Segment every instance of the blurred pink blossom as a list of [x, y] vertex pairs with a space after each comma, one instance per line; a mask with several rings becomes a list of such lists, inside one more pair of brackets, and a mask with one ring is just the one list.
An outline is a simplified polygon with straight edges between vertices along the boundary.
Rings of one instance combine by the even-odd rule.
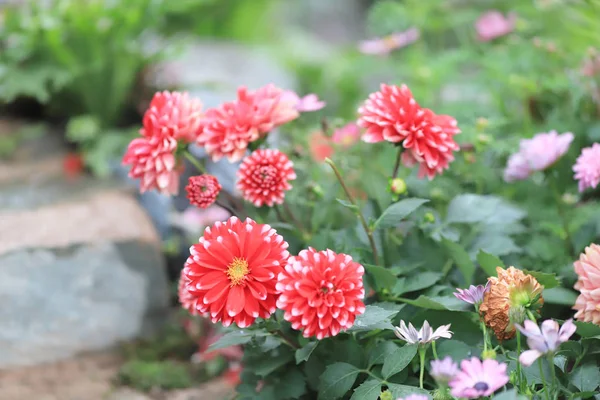
[[301, 97], [295, 92], [290, 90], [284, 92], [281, 99], [285, 102], [289, 102], [294, 104], [297, 111], [300, 112], [310, 112], [317, 111], [325, 107], [326, 103], [320, 100], [316, 94], [312, 93]]
[[175, 214], [172, 215], [172, 224], [182, 229], [190, 234], [196, 235], [201, 233], [205, 227], [210, 226], [218, 221], [224, 221], [230, 217], [230, 213], [222, 207], [215, 205], [213, 205], [205, 209], [199, 209], [195, 207], [188, 207], [184, 212]]
[[332, 139], [334, 143], [341, 145], [344, 147], [349, 147], [355, 143], [360, 139], [360, 129], [356, 123], [350, 123], [340, 128], [335, 130], [332, 136]]
[[587, 77], [593, 77], [600, 74], [600, 55], [593, 55], [584, 62], [582, 69], [582, 74]]
[[364, 54], [381, 55], [387, 55], [392, 51], [406, 46], [416, 41], [420, 38], [420, 31], [414, 27], [402, 32], [393, 33], [384, 37], [361, 41], [358, 46], [360, 52]]
[[575, 172], [575, 179], [578, 180], [579, 191], [582, 192], [588, 188], [596, 188], [600, 182], [600, 143], [594, 143], [591, 147], [585, 148], [582, 151], [579, 157], [577, 158], [576, 163], [573, 167], [573, 171]]
[[519, 152], [511, 156], [508, 161], [507, 166], [504, 172], [504, 178], [506, 182], [511, 182], [525, 179], [530, 176], [533, 172], [544, 170], [553, 164], [568, 151], [570, 145], [574, 137], [572, 133], [568, 132], [560, 135], [555, 131], [551, 131], [547, 133], [540, 133], [529, 139], [525, 139], [521, 140]]
[[509, 13], [506, 18], [500, 11], [492, 10], [481, 15], [478, 19], [475, 24], [479, 40], [485, 42], [490, 41], [496, 38], [507, 35], [513, 31], [516, 20], [516, 13]]

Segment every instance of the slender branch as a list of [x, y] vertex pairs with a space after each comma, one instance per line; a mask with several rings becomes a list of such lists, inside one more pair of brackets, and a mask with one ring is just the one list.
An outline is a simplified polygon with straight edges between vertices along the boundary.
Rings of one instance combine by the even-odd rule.
[[329, 164], [341, 185], [348, 199], [352, 205], [356, 206], [357, 210], [357, 215], [362, 226], [364, 230], [368, 237], [369, 242], [371, 247], [375, 264], [379, 266], [379, 259], [376, 246], [374, 239], [372, 230], [369, 228], [367, 223], [363, 215], [354, 198], [351, 194], [342, 177], [334, 162], [330, 159], [326, 157], [325, 162]]
[[239, 216], [235, 209], [231, 207], [227, 204], [219, 200], [216, 200], [215, 203], [216, 204], [221, 207], [225, 209], [232, 215]]
[[304, 228], [303, 224], [296, 217], [293, 213], [287, 202], [284, 202], [283, 205], [284, 210], [286, 214], [290, 219], [298, 228], [298, 229], [304, 233], [306, 233], [306, 231]]
[[206, 170], [200, 161], [193, 156], [187, 149], [183, 153], [185, 158], [200, 172], [203, 174], [207, 173]]
[[[538, 361], [540, 375], [544, 389], [545, 393], [546, 400], [550, 400], [549, 392], [549, 388], [547, 385], [547, 383], [544, 374], [542, 362], [542, 358], [539, 358]], [[555, 367], [552, 364], [551, 368]]]
[[399, 146], [398, 149], [397, 157], [395, 163], [392, 175], [392, 179], [394, 179], [396, 178], [398, 174], [401, 161], [401, 157], [403, 148], [402, 146]]
[[279, 220], [282, 222], [286, 222], [286, 220], [283, 215], [279, 206], [277, 205], [276, 205], [273, 207]]
[[291, 340], [279, 329], [274, 332], [276, 334], [282, 339], [282, 341], [291, 347], [295, 349], [299, 349], [301, 347], [300, 346]]

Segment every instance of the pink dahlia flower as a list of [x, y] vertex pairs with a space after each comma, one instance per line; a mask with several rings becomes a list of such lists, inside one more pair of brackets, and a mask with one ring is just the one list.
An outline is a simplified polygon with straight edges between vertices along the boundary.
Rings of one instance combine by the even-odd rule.
[[360, 138], [360, 129], [358, 125], [354, 123], [350, 123], [340, 128], [335, 130], [332, 136], [332, 141], [335, 143], [347, 148], [351, 146], [357, 142]]
[[253, 152], [250, 156], [246, 157], [240, 166], [237, 174], [238, 178], [237, 188], [242, 192], [244, 199], [253, 203], [256, 207], [260, 207], [264, 205], [271, 207], [277, 204], [282, 204], [284, 200], [285, 192], [292, 188], [289, 181], [296, 179], [296, 174], [293, 167], [293, 164], [285, 154], [275, 149], [260, 149]]
[[485, 42], [504, 36], [510, 33], [514, 30], [516, 19], [516, 14], [511, 13], [506, 17], [498, 11], [492, 10], [481, 15], [476, 22], [475, 25], [479, 40]]
[[379, 55], [388, 55], [391, 51], [399, 49], [415, 42], [420, 38], [420, 31], [416, 28], [413, 27], [403, 32], [399, 32], [393, 33], [385, 37], [361, 41], [358, 46], [359, 51], [364, 54]]
[[295, 107], [298, 112], [308, 112], [317, 111], [325, 107], [326, 103], [318, 98], [317, 94], [310, 94], [300, 97], [295, 91], [289, 90], [285, 91], [282, 97], [282, 101], [289, 102], [293, 103]]
[[371, 94], [358, 111], [360, 115], [358, 125], [367, 129], [362, 140], [368, 143], [373, 143], [384, 141], [402, 145], [407, 150], [402, 153], [403, 165], [410, 166], [419, 163], [419, 178], [427, 176], [430, 180], [437, 174], [441, 174], [454, 159], [453, 151], [459, 151], [459, 147], [452, 137], [460, 132], [455, 119], [446, 115], [437, 115], [429, 109], [420, 107], [405, 84], [400, 87], [382, 84], [380, 91]]
[[273, 85], [267, 85], [255, 91], [249, 91], [244, 87], [238, 88], [238, 97], [236, 101], [225, 103], [218, 107], [206, 110], [206, 119], [203, 130], [197, 141], [198, 145], [203, 146], [215, 162], [226, 156], [232, 163], [241, 160], [245, 154], [249, 144], [263, 137], [276, 127], [296, 119], [299, 114], [293, 101], [285, 100], [283, 90]]
[[186, 188], [187, 196], [191, 204], [197, 207], [205, 209], [212, 205], [216, 200], [222, 188], [217, 178], [211, 175], [204, 174], [197, 176], [193, 176], [189, 178]]
[[511, 156], [508, 161], [504, 174], [505, 181], [510, 182], [526, 179], [535, 171], [543, 171], [552, 165], [567, 152], [575, 136], [570, 132], [559, 134], [555, 131], [551, 131], [547, 133], [540, 133], [529, 139], [521, 139], [519, 152]]
[[144, 115], [142, 129], [147, 133], [141, 132], [145, 136], [151, 136], [159, 133], [164, 136], [168, 136], [189, 143], [194, 141], [198, 136], [202, 128], [203, 115], [202, 110], [202, 103], [198, 99], [189, 97], [188, 93], [162, 91], [155, 94], [147, 110]]
[[508, 383], [509, 379], [507, 372], [507, 365], [492, 359], [487, 359], [482, 362], [480, 359], [474, 357], [469, 360], [463, 360], [461, 363], [461, 369], [449, 383], [451, 390], [451, 394], [455, 397], [472, 399], [490, 395]]
[[577, 311], [575, 318], [581, 321], [594, 323], [600, 325], [600, 246], [596, 244], [591, 244], [574, 264], [575, 271], [578, 276], [578, 280], [574, 287], [580, 293], [573, 308]]
[[326, 337], [336, 336], [340, 331], [350, 328], [354, 323], [356, 316], [365, 313], [365, 306], [363, 302], [365, 292], [363, 284], [364, 267], [355, 261], [348, 255], [335, 253], [330, 250], [320, 251], [310, 248], [300, 252], [298, 256], [290, 257], [283, 271], [279, 273], [276, 288], [280, 294], [276, 306], [284, 311], [284, 318], [291, 323], [293, 329], [303, 330], [303, 337], [315, 336], [319, 341]]
[[595, 143], [590, 147], [582, 149], [581, 155], [577, 158], [576, 163], [573, 167], [573, 171], [575, 172], [575, 178], [578, 182], [579, 191], [582, 192], [589, 188], [595, 189], [600, 182], [600, 143]]

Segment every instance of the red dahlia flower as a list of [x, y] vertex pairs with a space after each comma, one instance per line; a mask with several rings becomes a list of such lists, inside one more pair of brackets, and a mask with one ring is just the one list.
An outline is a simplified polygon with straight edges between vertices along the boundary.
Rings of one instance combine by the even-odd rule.
[[367, 130], [363, 137], [364, 142], [372, 143], [386, 141], [402, 145], [405, 150], [402, 160], [405, 165], [410, 166], [419, 162], [419, 177], [426, 176], [430, 179], [447, 169], [449, 164], [454, 158], [453, 152], [459, 150], [459, 146], [454, 140], [453, 135], [460, 133], [455, 119], [446, 115], [437, 115], [432, 111], [426, 108], [422, 108], [414, 99], [409, 89], [404, 84], [400, 87], [382, 84], [380, 91], [371, 94], [359, 110], [360, 116], [357, 124]]
[[275, 204], [282, 204], [284, 200], [285, 192], [293, 187], [288, 182], [297, 178], [292, 163], [285, 154], [275, 149], [259, 149], [254, 152], [243, 161], [237, 173], [239, 179], [236, 187], [242, 192], [244, 198], [258, 207], [265, 205], [271, 207]]
[[268, 85], [253, 92], [248, 90], [244, 87], [238, 88], [238, 97], [236, 101], [225, 103], [218, 107], [206, 111], [206, 123], [202, 133], [198, 138], [198, 144], [204, 147], [215, 162], [226, 156], [230, 162], [235, 162], [241, 160], [245, 154], [249, 144], [263, 137], [273, 129], [298, 117], [298, 112], [293, 101], [286, 100], [283, 96], [285, 92], [273, 85]]
[[162, 91], [155, 94], [143, 119], [143, 130], [147, 132], [144, 136], [151, 136], [159, 132], [163, 135], [171, 137], [189, 143], [194, 141], [200, 133], [202, 126], [202, 121], [204, 116], [202, 112], [202, 104], [199, 99], [189, 97], [188, 93]]
[[353, 261], [349, 255], [337, 254], [330, 250], [317, 252], [313, 247], [300, 252], [297, 257], [290, 257], [284, 271], [279, 274], [276, 288], [281, 293], [277, 302], [277, 307], [285, 311], [284, 318], [291, 323], [294, 329], [303, 329], [303, 337], [315, 336], [320, 340], [326, 337], [335, 336], [342, 330], [350, 328], [353, 324], [356, 316], [364, 313], [365, 307], [362, 300], [365, 294], [362, 278], [364, 274], [363, 266]]
[[207, 208], [215, 202], [219, 193], [222, 188], [217, 178], [211, 175], [205, 174], [198, 176], [193, 176], [189, 178], [188, 185], [186, 186], [187, 196], [191, 204], [200, 208]]
[[248, 327], [258, 318], [268, 318], [276, 309], [276, 278], [289, 256], [287, 249], [288, 243], [268, 225], [259, 224], [248, 218], [244, 223], [236, 217], [231, 217], [228, 221], [215, 223], [212, 227], [207, 228], [199, 243], [190, 247], [191, 254], [185, 264], [181, 278], [184, 282], [180, 287], [180, 297], [183, 307], [189, 309], [194, 307], [197, 313], [209, 313], [213, 323], [221, 321], [224, 326], [229, 326], [233, 321], [241, 328]]

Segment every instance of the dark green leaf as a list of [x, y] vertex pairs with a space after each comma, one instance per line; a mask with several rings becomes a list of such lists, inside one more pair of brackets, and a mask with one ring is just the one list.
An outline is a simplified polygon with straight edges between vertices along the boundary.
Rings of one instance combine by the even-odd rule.
[[399, 310], [389, 310], [379, 307], [375, 304], [366, 306], [365, 312], [357, 317], [352, 327], [347, 332], [366, 331], [376, 329], [394, 329], [390, 322], [391, 318], [397, 314]]
[[319, 343], [318, 341], [313, 341], [315, 342], [310, 342], [301, 348], [297, 350], [296, 349], [295, 356], [296, 364], [299, 364], [304, 361], [307, 361], [310, 356]]
[[268, 332], [255, 330], [237, 330], [225, 334], [216, 342], [209, 347], [209, 351], [230, 347], [231, 346], [245, 344], [251, 341], [255, 337], [262, 337], [270, 335]]
[[390, 289], [396, 284], [397, 278], [389, 269], [380, 266], [372, 265], [365, 264], [364, 266], [367, 272], [373, 279], [377, 288], [382, 289]]
[[592, 337], [600, 335], [600, 326], [598, 326], [594, 324], [589, 322], [585, 322], [575, 321], [575, 325], [577, 326], [577, 331], [575, 332], [581, 336], [581, 337], [585, 338]]
[[297, 369], [291, 369], [283, 375], [280, 382], [276, 385], [275, 390], [278, 399], [298, 399], [306, 393], [306, 382], [303, 374]]
[[396, 351], [399, 347], [391, 341], [385, 341], [378, 344], [370, 353], [368, 366], [369, 368], [374, 365], [383, 364], [385, 360], [388, 356]]
[[344, 396], [352, 387], [360, 371], [360, 370], [350, 364], [338, 362], [328, 366], [322, 375], [320, 380], [319, 397], [320, 400], [335, 400]]
[[427, 271], [425, 271], [409, 277], [404, 278], [400, 278], [397, 282], [392, 291], [395, 295], [399, 295], [424, 289], [432, 286], [442, 277], [442, 273]]
[[583, 392], [593, 391], [599, 386], [600, 382], [600, 370], [595, 363], [582, 365], [575, 369], [570, 375], [570, 381], [572, 384]]
[[354, 392], [350, 400], [377, 400], [381, 392], [381, 383], [375, 379], [371, 379], [364, 382], [354, 390]]
[[544, 299], [544, 302], [550, 304], [556, 304], [569, 306], [573, 306], [577, 298], [577, 293], [572, 290], [565, 288], [560, 287], [556, 287], [551, 289], [545, 289], [542, 294]]
[[500, 267], [505, 268], [505, 266], [501, 259], [497, 257], [482, 250], [479, 250], [479, 253], [477, 255], [477, 260], [479, 264], [484, 271], [488, 276], [496, 276], [496, 267]]
[[258, 360], [249, 365], [249, 368], [257, 375], [264, 377], [270, 374], [274, 371], [283, 366], [287, 364], [294, 359], [293, 353], [287, 351], [285, 352], [271, 352], [266, 354]]
[[544, 272], [524, 270], [524, 273], [532, 275], [540, 284], [544, 286], [545, 289], [551, 289], [560, 286], [560, 281], [555, 274], [551, 273], [544, 273]]
[[503, 199], [499, 197], [486, 195], [462, 194], [454, 198], [451, 202], [448, 207], [446, 223], [483, 223], [487, 225], [497, 224], [504, 225], [515, 223], [527, 215], [520, 209], [508, 203]]
[[393, 204], [387, 208], [375, 223], [374, 228], [387, 228], [396, 226], [405, 218], [421, 206], [429, 201], [428, 199], [412, 198], [408, 198]]
[[406, 345], [402, 347], [397, 349], [386, 358], [383, 365], [382, 372], [383, 377], [386, 379], [402, 371], [412, 360], [415, 356], [417, 351], [417, 345]]
[[444, 358], [446, 356], [450, 356], [454, 361], [459, 362], [462, 360], [467, 358], [472, 355], [473, 349], [465, 343], [457, 340], [443, 340], [445, 341], [440, 341], [437, 348], [437, 352], [440, 359]]
[[426, 397], [431, 398], [428, 392], [424, 390], [419, 388], [405, 385], [389, 383], [388, 385], [389, 389], [392, 393], [394, 398], [398, 398], [400, 397], [404, 398], [412, 394], [418, 394], [428, 396]]
[[430, 297], [422, 295], [415, 299], [402, 299], [402, 301], [408, 304], [426, 309], [437, 310], [464, 311], [468, 309], [468, 304], [454, 297]]
[[501, 392], [493, 396], [494, 400], [526, 400], [527, 396], [519, 395], [516, 389], [511, 389], [504, 392]]
[[472, 284], [473, 279], [475, 271], [475, 265], [464, 248], [459, 244], [451, 241], [443, 237], [442, 242], [447, 250], [449, 255], [454, 261], [459, 269], [465, 280], [467, 286]]

